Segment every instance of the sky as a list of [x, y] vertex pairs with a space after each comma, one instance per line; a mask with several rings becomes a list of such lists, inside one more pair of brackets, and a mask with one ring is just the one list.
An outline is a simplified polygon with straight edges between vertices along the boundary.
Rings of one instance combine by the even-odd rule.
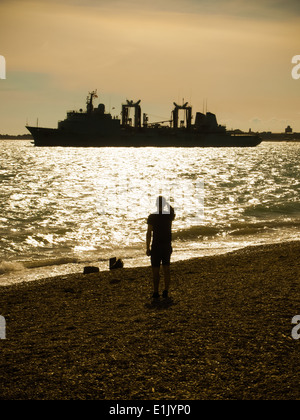
[[292, 58], [300, 53], [300, 0], [173, 0], [0, 0], [0, 53], [6, 60], [6, 79], [0, 80], [0, 134], [26, 134], [25, 124], [52, 127], [57, 127], [57, 121], [65, 118], [67, 110], [84, 108], [88, 92], [97, 89], [98, 95], [97, 103], [104, 102], [107, 110], [119, 116], [121, 104], [127, 100], [141, 100], [142, 112], [148, 113], [150, 122], [170, 119], [173, 103], [189, 102], [193, 108], [193, 114], [204, 109], [216, 114], [219, 123], [230, 129], [283, 132], [287, 125], [300, 133], [300, 80], [292, 79]]

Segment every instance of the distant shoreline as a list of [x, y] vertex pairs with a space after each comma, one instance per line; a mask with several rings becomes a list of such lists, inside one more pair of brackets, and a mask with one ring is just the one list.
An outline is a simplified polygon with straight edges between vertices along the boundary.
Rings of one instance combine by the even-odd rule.
[[294, 132], [296, 133], [277, 133], [262, 131], [264, 132], [251, 132], [247, 133], [239, 130], [228, 131], [235, 135], [239, 135], [248, 134], [250, 133], [259, 135], [261, 137], [262, 141], [266, 141], [285, 142], [299, 142], [300, 140], [300, 133]]
[[300, 133], [289, 134], [279, 133], [259, 133], [262, 139], [262, 141], [277, 142], [300, 142]]

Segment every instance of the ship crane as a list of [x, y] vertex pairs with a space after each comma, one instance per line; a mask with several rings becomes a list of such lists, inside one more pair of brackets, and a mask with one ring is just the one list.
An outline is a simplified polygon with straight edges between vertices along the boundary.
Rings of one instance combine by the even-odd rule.
[[140, 105], [141, 99], [134, 103], [133, 100], [129, 101], [130, 100], [126, 100], [127, 104], [122, 104], [122, 126], [125, 127], [129, 125], [130, 118], [129, 117], [129, 112], [130, 108], [134, 108], [134, 128], [140, 128], [141, 126], [141, 109]]
[[154, 122], [147, 125], [150, 127], [153, 126], [156, 126], [160, 124], [168, 123], [172, 123], [172, 120], [165, 120], [163, 121]]
[[178, 104], [174, 102], [174, 108], [172, 112], [173, 119], [172, 117], [173, 124], [173, 128], [177, 129], [178, 127], [179, 112], [180, 110], [184, 110], [186, 119], [186, 127], [187, 129], [191, 128], [192, 118], [192, 107], [190, 106], [188, 106], [188, 102], [187, 102], [182, 105], [178, 105]]

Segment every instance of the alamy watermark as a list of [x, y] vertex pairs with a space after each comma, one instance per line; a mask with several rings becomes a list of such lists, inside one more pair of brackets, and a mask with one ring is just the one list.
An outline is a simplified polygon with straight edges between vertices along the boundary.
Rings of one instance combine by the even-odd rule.
[[[163, 180], [155, 180], [139, 182], [134, 179], [122, 179], [116, 180], [110, 184], [107, 180], [95, 179], [96, 201], [96, 207], [99, 215], [107, 214], [114, 216], [124, 214], [140, 217], [152, 210], [155, 214], [155, 205], [158, 196], [163, 196], [167, 202], [174, 208], [175, 212], [187, 215], [193, 223], [200, 223], [204, 221], [204, 202], [205, 192], [203, 179], [190, 180], [186, 179], [173, 181]], [[163, 213], [169, 213], [171, 208], [167, 206], [163, 209]]]
[[6, 79], [6, 61], [4, 56], [0, 55], [0, 79]]
[[292, 63], [297, 65], [293, 67], [292, 72], [292, 77], [295, 81], [296, 80], [300, 79], [300, 55], [295, 55], [292, 59]]
[[292, 324], [296, 324], [295, 328], [294, 326], [291, 333], [293, 339], [295, 340], [299, 340], [300, 338], [300, 315], [297, 315], [292, 318]]
[[4, 317], [2, 316], [0, 316], [0, 339], [6, 339], [6, 321]]

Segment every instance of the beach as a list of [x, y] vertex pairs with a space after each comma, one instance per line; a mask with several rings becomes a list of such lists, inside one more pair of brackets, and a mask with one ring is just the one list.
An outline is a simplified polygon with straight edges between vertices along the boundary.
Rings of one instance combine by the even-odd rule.
[[[160, 400], [193, 400], [298, 399], [300, 395], [300, 371], [299, 364], [300, 342], [292, 338], [292, 318], [300, 313], [300, 242], [295, 241], [271, 245], [255, 246], [226, 254], [171, 263], [171, 281], [170, 298], [152, 302], [151, 267], [126, 268], [85, 275], [81, 273], [34, 281], [0, 288], [0, 314], [6, 319], [6, 340], [0, 340], [1, 355], [0, 362], [0, 399], [35, 399]], [[164, 286], [161, 278], [161, 292]]]

